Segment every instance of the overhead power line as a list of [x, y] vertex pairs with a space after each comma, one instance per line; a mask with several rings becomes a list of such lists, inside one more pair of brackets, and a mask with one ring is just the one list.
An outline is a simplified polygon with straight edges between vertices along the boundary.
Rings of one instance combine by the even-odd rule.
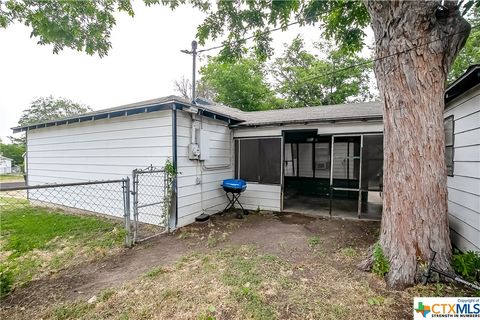
[[[269, 29], [265, 31], [260, 33], [260, 35], [264, 35], [277, 31], [282, 30], [293, 25], [295, 25], [301, 23], [298, 20], [293, 22], [286, 24], [288, 25], [277, 27], [278, 28]], [[197, 53], [201, 53], [217, 49], [220, 49], [230, 44], [228, 43], [224, 43], [224, 44], [204, 49], [198, 50]], [[256, 35], [252, 35], [241, 39], [235, 40], [234, 43], [238, 43], [252, 39], [256, 37]]]
[[[350, 65], [346, 67], [335, 70], [308, 78], [302, 80], [296, 83], [301, 85], [302, 83], [333, 75], [344, 71], [366, 65], [402, 54], [403, 54], [416, 49], [433, 43], [447, 38], [453, 36], [469, 32], [469, 31], [480, 27], [480, 25], [475, 25], [469, 30], [464, 30], [451, 34], [449, 34], [439, 38], [421, 44], [415, 45], [404, 50], [395, 52], [390, 54], [372, 59], [359, 63]], [[419, 39], [414, 39], [417, 40]]]

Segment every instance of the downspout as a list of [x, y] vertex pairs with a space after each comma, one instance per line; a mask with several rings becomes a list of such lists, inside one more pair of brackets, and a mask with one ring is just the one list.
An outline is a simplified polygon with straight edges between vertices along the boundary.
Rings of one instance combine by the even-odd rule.
[[[177, 172], [177, 109], [175, 104], [173, 104], [172, 109], [172, 163], [175, 170]], [[173, 195], [172, 200], [174, 202], [173, 207], [175, 211], [174, 217], [174, 221], [171, 221], [171, 225], [173, 225], [173, 228], [176, 229], [178, 222], [178, 174], [176, 174], [173, 180], [172, 186], [173, 191]]]

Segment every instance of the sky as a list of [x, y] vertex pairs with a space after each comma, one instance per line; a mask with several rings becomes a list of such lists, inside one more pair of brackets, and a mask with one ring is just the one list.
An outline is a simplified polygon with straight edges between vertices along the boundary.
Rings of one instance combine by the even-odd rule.
[[[22, 112], [33, 99], [46, 96], [63, 97], [85, 104], [96, 110], [169, 95], [175, 94], [173, 82], [183, 77], [191, 79], [191, 56], [181, 53], [181, 49], [189, 49], [196, 33], [196, 28], [205, 17], [199, 10], [184, 6], [173, 11], [163, 6], [146, 7], [139, 1], [134, 3], [135, 18], [123, 13], [117, 15], [117, 24], [112, 31], [111, 39], [112, 47], [107, 57], [90, 56], [85, 53], [66, 49], [57, 54], [53, 54], [51, 46], [38, 45], [35, 39], [30, 37], [30, 29], [23, 25], [15, 24], [0, 30], [0, 137], [4, 142], [8, 142], [7, 136], [12, 135], [10, 128], [15, 126]], [[292, 26], [287, 32], [277, 31], [272, 34], [274, 47], [277, 54], [281, 53], [284, 43], [289, 43], [300, 32], [307, 45], [319, 40], [322, 32], [317, 28]], [[202, 48], [207, 48], [222, 43], [218, 40], [209, 42]]]

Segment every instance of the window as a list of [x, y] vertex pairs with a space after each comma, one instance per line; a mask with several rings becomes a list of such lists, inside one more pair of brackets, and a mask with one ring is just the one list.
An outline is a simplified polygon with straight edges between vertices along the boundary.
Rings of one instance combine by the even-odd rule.
[[256, 182], [264, 184], [281, 184], [281, 138], [260, 138], [258, 139], [243, 139], [238, 141], [236, 151], [236, 158], [238, 162], [237, 167], [237, 177], [248, 182]]
[[447, 176], [453, 176], [454, 168], [454, 119], [453, 115], [448, 117], [444, 121], [445, 143], [445, 156], [447, 172]]

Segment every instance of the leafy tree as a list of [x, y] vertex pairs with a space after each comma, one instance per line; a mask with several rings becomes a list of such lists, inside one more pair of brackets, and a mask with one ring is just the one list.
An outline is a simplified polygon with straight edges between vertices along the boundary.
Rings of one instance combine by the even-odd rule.
[[[90, 107], [82, 104], [77, 103], [65, 98], [55, 98], [52, 96], [47, 97], [43, 97], [33, 100], [28, 108], [23, 111], [18, 123], [19, 126], [22, 126], [42, 122], [49, 121], [93, 111]], [[13, 144], [25, 144], [26, 140], [24, 134], [18, 138], [13, 136], [9, 137]]]
[[208, 64], [200, 69], [200, 73], [202, 77], [201, 81], [213, 90], [215, 100], [230, 106], [246, 111], [250, 111], [270, 109], [277, 107], [281, 102], [274, 94], [269, 85], [265, 79], [265, 70], [264, 66], [258, 59], [250, 58], [243, 58], [236, 61], [224, 61], [217, 58], [211, 58]]
[[13, 160], [13, 164], [16, 165], [23, 165], [24, 160], [23, 155], [25, 152], [25, 145], [23, 144], [5, 144], [0, 142], [0, 154]]
[[[460, 76], [467, 70], [469, 66], [480, 63], [480, 28], [472, 29], [469, 37], [466, 42], [465, 46], [460, 52], [456, 58], [451, 70], [448, 76], [448, 81], [452, 82]], [[467, 18], [471, 25], [474, 26], [480, 25], [480, 7], [475, 7]]]
[[373, 71], [371, 67], [350, 69], [344, 71], [328, 77], [318, 77], [323, 73], [336, 68], [342, 69], [355, 63], [365, 63], [367, 60], [354, 54], [346, 54], [340, 51], [327, 42], [323, 44], [317, 43], [316, 48], [327, 57], [322, 58], [308, 52], [304, 47], [304, 42], [298, 35], [286, 49], [282, 57], [276, 59], [272, 66], [272, 72], [277, 81], [276, 90], [288, 101], [287, 106], [307, 106], [337, 104], [349, 101], [354, 102], [371, 100], [374, 96], [370, 93], [369, 82], [369, 72]]
[[[390, 287], [402, 288], [413, 284], [423, 262], [429, 259], [432, 250], [437, 251], [436, 268], [450, 270], [451, 250], [447, 212], [446, 168], [444, 158], [444, 140], [443, 125], [444, 93], [448, 72], [469, 35], [471, 26], [462, 16], [473, 6], [480, 6], [480, 1], [420, 1], [276, 0], [266, 1], [232, 0], [219, 1], [213, 7], [208, 0], [189, 0], [190, 4], [206, 13], [207, 17], [198, 28], [197, 35], [201, 46], [208, 39], [215, 39], [227, 33], [220, 56], [229, 59], [238, 58], [244, 55], [247, 35], [253, 34], [253, 52], [263, 59], [272, 55], [271, 36], [265, 29], [279, 26], [286, 30], [293, 20], [302, 25], [316, 24], [323, 28], [326, 38], [335, 40], [342, 52], [357, 52], [363, 47], [364, 28], [371, 25], [375, 38], [375, 58], [374, 68], [380, 94], [384, 101], [384, 205], [380, 241], [381, 249], [391, 265], [385, 279]], [[33, 35], [39, 37], [41, 44], [54, 44], [54, 52], [66, 47], [104, 55], [110, 46], [109, 40], [110, 30], [114, 23], [113, 11], [118, 10], [133, 14], [129, 0], [40, 2], [30, 0], [21, 2], [10, 0], [0, 6], [0, 26], [5, 27], [13, 21], [19, 21], [31, 27]], [[148, 5], [161, 4], [173, 9], [188, 0], [145, 0]]]
[[65, 98], [55, 98], [52, 96], [47, 97], [43, 97], [33, 100], [28, 108], [23, 111], [18, 123], [20, 126], [53, 120], [76, 115], [92, 111], [92, 109], [85, 105], [77, 103]]

